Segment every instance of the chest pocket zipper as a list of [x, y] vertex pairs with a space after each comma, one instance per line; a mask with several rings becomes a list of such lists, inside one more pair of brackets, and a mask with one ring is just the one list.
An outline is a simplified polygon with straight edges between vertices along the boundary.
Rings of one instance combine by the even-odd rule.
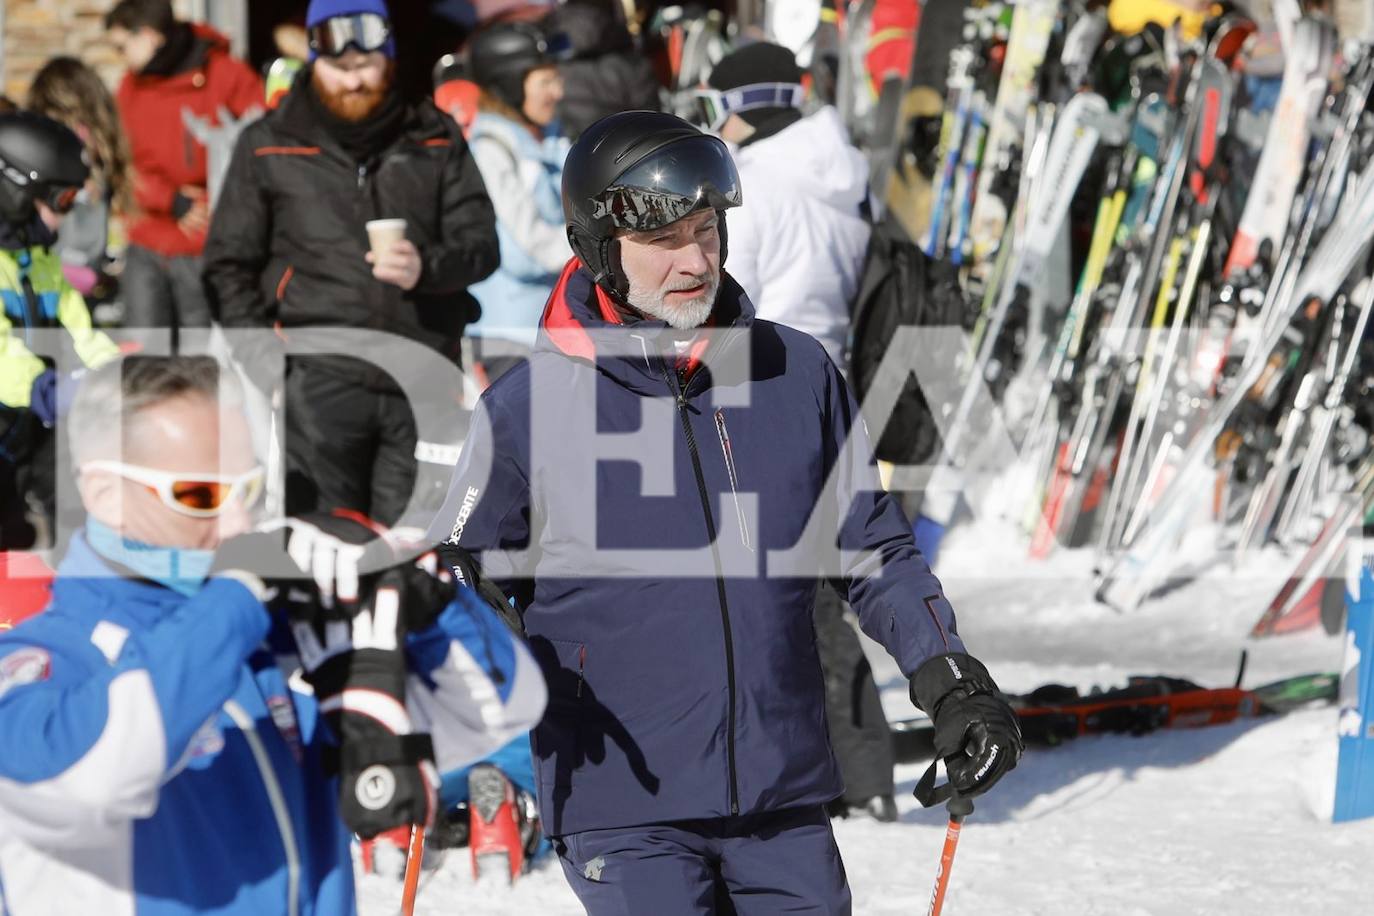
[[288, 265], [278, 283], [276, 289], [276, 298], [279, 303], [283, 302], [286, 291], [294, 275], [294, 267]]
[[714, 416], [717, 431], [729, 479], [741, 537], [743, 544], [750, 552], [754, 552], [746, 516], [739, 498], [738, 480], [731, 443], [723, 411], [719, 407]]

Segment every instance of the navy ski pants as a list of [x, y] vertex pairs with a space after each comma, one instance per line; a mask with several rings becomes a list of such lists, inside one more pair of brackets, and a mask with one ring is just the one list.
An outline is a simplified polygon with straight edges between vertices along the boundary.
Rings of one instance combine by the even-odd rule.
[[743, 816], [587, 831], [553, 840], [567, 879], [590, 916], [727, 916], [773, 916], [777, 914], [820, 914], [846, 916], [851, 913], [851, 896], [828, 816], [820, 806]]

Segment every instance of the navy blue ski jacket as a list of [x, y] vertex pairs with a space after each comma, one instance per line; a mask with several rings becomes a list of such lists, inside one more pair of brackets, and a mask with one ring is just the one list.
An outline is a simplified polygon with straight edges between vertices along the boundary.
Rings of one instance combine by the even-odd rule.
[[522, 607], [525, 629], [549, 687], [549, 706], [533, 737], [542, 818], [551, 835], [678, 820], [747, 814], [825, 802], [841, 794], [842, 784], [828, 740], [822, 676], [811, 613], [827, 544], [851, 550], [827, 572], [857, 612], [865, 632], [884, 645], [908, 676], [931, 655], [963, 649], [942, 587], [914, 546], [908, 522], [895, 499], [882, 491], [855, 401], [819, 342], [800, 332], [755, 318], [752, 304], [734, 281], [724, 276], [704, 363], [682, 383], [680, 349], [662, 321], [619, 322], [608, 299], [573, 261], [564, 272], [547, 306], [530, 363], [501, 377], [480, 399], [449, 496], [430, 534], [481, 555], [483, 569]]

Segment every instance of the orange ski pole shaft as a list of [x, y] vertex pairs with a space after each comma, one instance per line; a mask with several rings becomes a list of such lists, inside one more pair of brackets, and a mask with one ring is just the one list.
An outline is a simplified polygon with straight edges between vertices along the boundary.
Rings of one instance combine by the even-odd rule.
[[940, 916], [943, 906], [963, 821], [973, 810], [972, 802], [956, 795], [948, 803], [949, 820], [943, 849], [927, 916]]
[[413, 825], [411, 835], [404, 879], [403, 896], [401, 912], [405, 916], [413, 916], [421, 871], [425, 842], [425, 825]]

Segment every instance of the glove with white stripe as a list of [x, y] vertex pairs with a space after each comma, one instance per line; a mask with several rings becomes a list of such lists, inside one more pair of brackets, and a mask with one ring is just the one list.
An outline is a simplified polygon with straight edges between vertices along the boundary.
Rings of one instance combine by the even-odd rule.
[[395, 564], [395, 549], [382, 534], [356, 518], [323, 513], [279, 520], [223, 542], [217, 551], [211, 575], [234, 578], [246, 585], [265, 603], [284, 608], [293, 619], [314, 619], [318, 614], [345, 620], [353, 616], [369, 584], [361, 570], [376, 570]]
[[345, 823], [364, 839], [405, 824], [431, 824], [436, 808], [439, 781], [429, 734], [415, 733], [405, 703], [406, 660], [403, 648], [408, 616], [432, 619], [453, 597], [453, 587], [412, 566], [389, 569], [381, 575], [370, 597], [351, 620], [296, 621], [292, 626], [307, 681], [312, 685], [327, 720], [339, 740], [340, 807]]
[[935, 789], [935, 763], [917, 784], [915, 795], [926, 806], [937, 804], [952, 793], [965, 797], [974, 797], [985, 792], [1016, 765], [1023, 750], [1023, 742], [1016, 714], [999, 693], [995, 683], [981, 662], [964, 653], [949, 653], [928, 658], [910, 678], [910, 696], [916, 706], [930, 715], [935, 727], [934, 743], [936, 758], [945, 760], [949, 784]]

